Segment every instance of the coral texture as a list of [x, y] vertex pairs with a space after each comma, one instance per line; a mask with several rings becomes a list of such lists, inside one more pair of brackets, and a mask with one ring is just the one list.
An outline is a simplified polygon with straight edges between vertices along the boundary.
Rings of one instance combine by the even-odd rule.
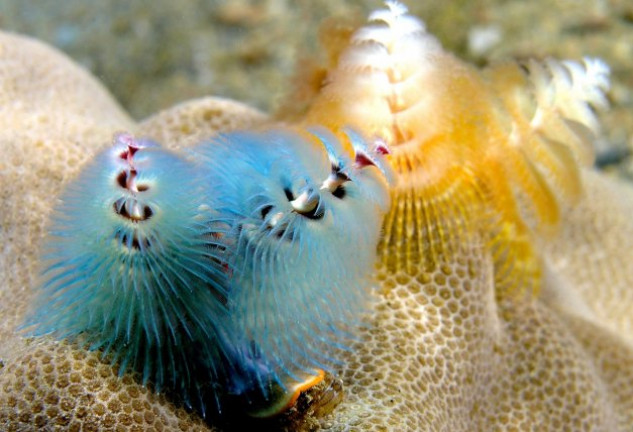
[[[381, 288], [360, 338], [341, 372], [344, 396], [335, 409], [306, 408], [307, 419], [292, 425], [293, 429], [358, 430], [630, 430], [633, 426], [633, 342], [631, 338], [633, 267], [629, 266], [633, 235], [633, 189], [593, 173], [586, 162], [577, 167], [578, 193], [562, 193], [548, 175], [536, 190], [526, 187], [528, 177], [513, 178], [512, 170], [527, 160], [517, 156], [511, 165], [484, 165], [492, 178], [499, 178], [525, 194], [505, 194], [497, 190], [476, 199], [466, 192], [479, 175], [454, 176], [424, 190], [424, 181], [441, 178], [447, 168], [463, 169], [482, 155], [469, 153], [453, 167], [441, 146], [422, 158], [400, 166], [394, 153], [399, 183], [392, 194], [392, 210], [387, 219], [377, 274]], [[132, 375], [120, 379], [93, 354], [48, 341], [25, 341], [13, 331], [31, 297], [37, 266], [36, 259], [44, 225], [59, 189], [117, 128], [150, 135], [169, 146], [186, 147], [207, 134], [265, 123], [267, 117], [236, 103], [212, 98], [189, 102], [134, 125], [99, 85], [60, 55], [28, 39], [4, 34], [0, 35], [0, 118], [3, 155], [0, 184], [3, 196], [0, 306], [3, 318], [0, 334], [0, 427], [9, 430], [37, 430], [67, 425], [104, 430], [206, 430], [215, 428], [139, 386]], [[427, 116], [444, 115], [437, 140], [450, 138], [470, 142], [502, 136], [513, 129], [476, 127], [470, 107], [489, 120], [510, 105], [501, 101], [482, 106], [493, 90], [483, 82], [493, 75], [483, 75], [432, 45], [446, 62], [447, 79], [456, 79], [463, 91], [437, 95], [440, 85], [429, 86], [423, 94]], [[499, 244], [492, 228], [496, 219], [519, 232], [530, 272], [520, 271], [521, 279], [511, 281], [502, 275], [504, 263], [514, 263], [512, 255], [496, 254], [495, 243], [513, 252], [512, 236], [504, 231]], [[526, 215], [519, 211], [524, 203], [539, 198], [546, 185], [554, 191], [555, 215], [538, 206]], [[305, 122], [350, 118], [345, 111], [328, 106]], [[541, 232], [538, 221], [559, 221], [559, 232]], [[400, 151], [418, 152], [429, 136]], [[384, 133], [361, 122], [354, 125], [370, 133]], [[519, 288], [539, 295], [504, 295]], [[424, 117], [416, 134], [431, 125]], [[584, 154], [573, 149], [570, 164]], [[571, 145], [585, 144], [584, 132]], [[473, 173], [486, 174], [480, 164]], [[384, 138], [397, 141], [397, 133]], [[402, 96], [420, 96], [407, 91]]]

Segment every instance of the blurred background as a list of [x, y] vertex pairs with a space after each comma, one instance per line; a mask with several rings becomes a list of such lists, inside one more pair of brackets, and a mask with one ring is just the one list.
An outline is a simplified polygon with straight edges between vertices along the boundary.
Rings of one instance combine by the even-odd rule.
[[[383, 6], [380, 1], [340, 0], [180, 0], [113, 0], [107, 1], [59, 0], [0, 0], [0, 28], [33, 36], [57, 47], [98, 76], [132, 115], [139, 119], [183, 100], [206, 95], [229, 97], [267, 111], [273, 111], [289, 88], [297, 61], [316, 60], [321, 54], [318, 39], [321, 23], [338, 17], [363, 19], [370, 11]], [[406, 3], [412, 13], [422, 18], [447, 49], [480, 66], [500, 58], [553, 57], [579, 59], [586, 55], [602, 57], [612, 68], [611, 111], [602, 115], [607, 144], [599, 158], [609, 168], [633, 179], [633, 163], [626, 156], [633, 147], [633, 0], [475, 0], [411, 1]]]

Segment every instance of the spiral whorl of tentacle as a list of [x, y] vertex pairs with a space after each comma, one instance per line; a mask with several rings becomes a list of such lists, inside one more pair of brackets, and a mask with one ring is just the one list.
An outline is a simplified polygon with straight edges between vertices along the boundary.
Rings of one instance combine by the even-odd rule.
[[46, 334], [78, 341], [92, 349], [99, 349], [120, 367], [121, 373], [133, 369], [141, 374], [143, 383], [152, 383], [156, 389], [171, 388], [187, 403], [202, 406], [199, 380], [209, 381], [227, 373], [218, 359], [222, 349], [217, 343], [218, 334], [222, 332], [226, 297], [222, 247], [203, 222], [206, 211], [199, 206], [205, 202], [193, 165], [149, 140], [137, 139], [128, 134], [117, 134], [112, 146], [99, 154], [66, 189], [55, 211], [43, 251], [44, 268], [39, 295], [26, 325], [30, 334]]
[[232, 329], [231, 338], [236, 363], [243, 365], [243, 373], [236, 375], [230, 385], [232, 392], [249, 396], [248, 403], [257, 404], [257, 400], [274, 398], [279, 386], [290, 387], [341, 363], [340, 351], [348, 348], [370, 296], [371, 278], [382, 217], [388, 206], [389, 198], [384, 178], [390, 176], [388, 166], [383, 159], [387, 148], [381, 143], [369, 143], [353, 130], [348, 130], [345, 144], [323, 127], [297, 130], [277, 128], [256, 132], [236, 132], [224, 134], [200, 145], [194, 150], [207, 175], [206, 187], [222, 191], [217, 209], [219, 218], [227, 227], [227, 250], [233, 251], [227, 262], [233, 271], [227, 302]]

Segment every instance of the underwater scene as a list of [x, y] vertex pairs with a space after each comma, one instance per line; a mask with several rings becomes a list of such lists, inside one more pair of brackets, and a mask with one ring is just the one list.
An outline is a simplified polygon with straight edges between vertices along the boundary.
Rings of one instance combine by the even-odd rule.
[[0, 0], [0, 238], [0, 431], [486, 431], [633, 430], [633, 3], [622, 0], [285, 1], [281, 0], [68, 2]]

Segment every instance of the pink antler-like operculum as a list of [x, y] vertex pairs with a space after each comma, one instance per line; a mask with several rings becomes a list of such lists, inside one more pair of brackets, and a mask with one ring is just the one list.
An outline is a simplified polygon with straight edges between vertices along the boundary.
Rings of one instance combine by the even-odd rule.
[[356, 147], [355, 150], [355, 159], [354, 163], [356, 168], [361, 169], [368, 166], [375, 166], [380, 168], [379, 158], [391, 154], [390, 150], [384, 140], [380, 138], [375, 138], [375, 141], [371, 149], [364, 149]]
[[136, 198], [138, 194], [148, 190], [149, 186], [138, 182], [138, 171], [135, 165], [135, 157], [140, 150], [147, 147], [151, 147], [154, 144], [148, 140], [137, 140], [132, 134], [125, 132], [115, 134], [113, 141], [114, 146], [121, 149], [118, 153], [119, 158], [124, 161], [124, 167], [118, 174], [116, 178], [118, 186], [129, 192], [133, 196], [125, 196], [120, 198], [115, 202], [114, 207], [115, 212], [121, 216], [136, 222], [142, 221], [148, 219], [154, 213], [149, 206], [143, 205]]
[[134, 137], [132, 134], [125, 132], [121, 132], [114, 135], [113, 144], [120, 147], [126, 147], [119, 155], [121, 159], [126, 160], [129, 165], [133, 168], [133, 158], [135, 154], [142, 146]]

